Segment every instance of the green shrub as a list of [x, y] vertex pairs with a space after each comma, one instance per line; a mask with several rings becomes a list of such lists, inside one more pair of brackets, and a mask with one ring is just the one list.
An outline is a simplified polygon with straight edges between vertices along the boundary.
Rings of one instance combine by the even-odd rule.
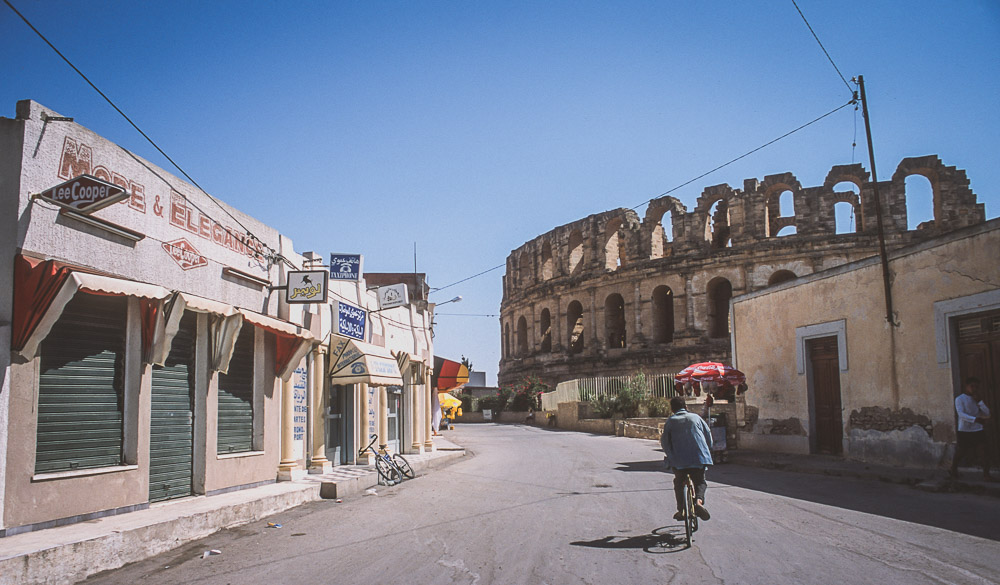
[[669, 406], [669, 402], [666, 398], [657, 396], [648, 398], [646, 404], [649, 416], [655, 418], [666, 417], [672, 414]]
[[599, 395], [596, 399], [589, 401], [592, 407], [592, 411], [597, 418], [607, 419], [613, 417], [618, 410], [618, 407], [616, 398], [606, 395]]

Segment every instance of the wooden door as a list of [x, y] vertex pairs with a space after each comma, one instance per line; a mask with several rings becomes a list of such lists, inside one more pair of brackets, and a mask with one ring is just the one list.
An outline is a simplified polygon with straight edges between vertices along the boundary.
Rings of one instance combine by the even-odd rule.
[[[989, 409], [994, 420], [1000, 419], [1000, 365], [1000, 311], [990, 311], [960, 317], [956, 319], [958, 345], [960, 384], [964, 388], [964, 381], [971, 376], [980, 379], [981, 397]], [[988, 451], [995, 467], [1000, 463], [1000, 431], [995, 423], [985, 426], [989, 444]]]
[[805, 340], [811, 365], [814, 403], [815, 409], [815, 430], [816, 434], [815, 449], [817, 453], [842, 454], [843, 429], [839, 375], [838, 349], [836, 336]]

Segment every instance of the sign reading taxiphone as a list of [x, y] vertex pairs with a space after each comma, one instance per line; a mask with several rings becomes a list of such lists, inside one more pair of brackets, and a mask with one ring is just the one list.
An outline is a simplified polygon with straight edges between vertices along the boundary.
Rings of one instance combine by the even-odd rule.
[[328, 280], [329, 274], [325, 269], [315, 271], [289, 271], [287, 278], [286, 303], [325, 303], [327, 299]]
[[330, 280], [353, 281], [359, 281], [362, 276], [362, 270], [363, 256], [359, 254], [347, 254], [331, 253], [329, 268]]

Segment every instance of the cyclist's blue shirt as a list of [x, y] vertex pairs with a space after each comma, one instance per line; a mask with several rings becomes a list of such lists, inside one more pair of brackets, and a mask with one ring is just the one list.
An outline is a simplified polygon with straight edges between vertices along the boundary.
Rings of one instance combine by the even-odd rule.
[[710, 429], [706, 421], [696, 414], [690, 413], [686, 410], [679, 410], [667, 419], [660, 442], [667, 459], [667, 463], [671, 468], [682, 469], [699, 468], [703, 466], [712, 464], [711, 447], [713, 443]]

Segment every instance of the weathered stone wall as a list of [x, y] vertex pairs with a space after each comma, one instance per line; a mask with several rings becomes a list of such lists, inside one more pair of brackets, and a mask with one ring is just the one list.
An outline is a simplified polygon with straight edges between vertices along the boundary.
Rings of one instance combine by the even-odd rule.
[[[649, 373], [672, 373], [697, 360], [730, 361], [729, 298], [877, 254], [875, 187], [861, 164], [833, 166], [821, 187], [803, 187], [791, 172], [745, 180], [741, 190], [723, 184], [706, 188], [690, 212], [678, 199], [667, 196], [651, 200], [642, 219], [633, 209], [618, 209], [599, 213], [556, 228], [522, 245], [508, 256], [501, 310], [502, 356], [498, 380], [505, 385], [533, 374], [552, 386], [564, 380], [593, 376], [629, 374], [641, 369]], [[977, 202], [964, 171], [944, 165], [936, 155], [903, 159], [889, 181], [879, 182], [887, 244], [891, 250], [948, 231], [985, 221], [984, 205]], [[926, 176], [933, 190], [934, 220], [907, 232], [905, 181], [910, 175]], [[855, 232], [836, 234], [835, 204], [847, 203], [854, 209]], [[781, 210], [780, 198], [790, 191], [794, 210]], [[776, 235], [786, 227], [795, 227], [794, 235]]]

